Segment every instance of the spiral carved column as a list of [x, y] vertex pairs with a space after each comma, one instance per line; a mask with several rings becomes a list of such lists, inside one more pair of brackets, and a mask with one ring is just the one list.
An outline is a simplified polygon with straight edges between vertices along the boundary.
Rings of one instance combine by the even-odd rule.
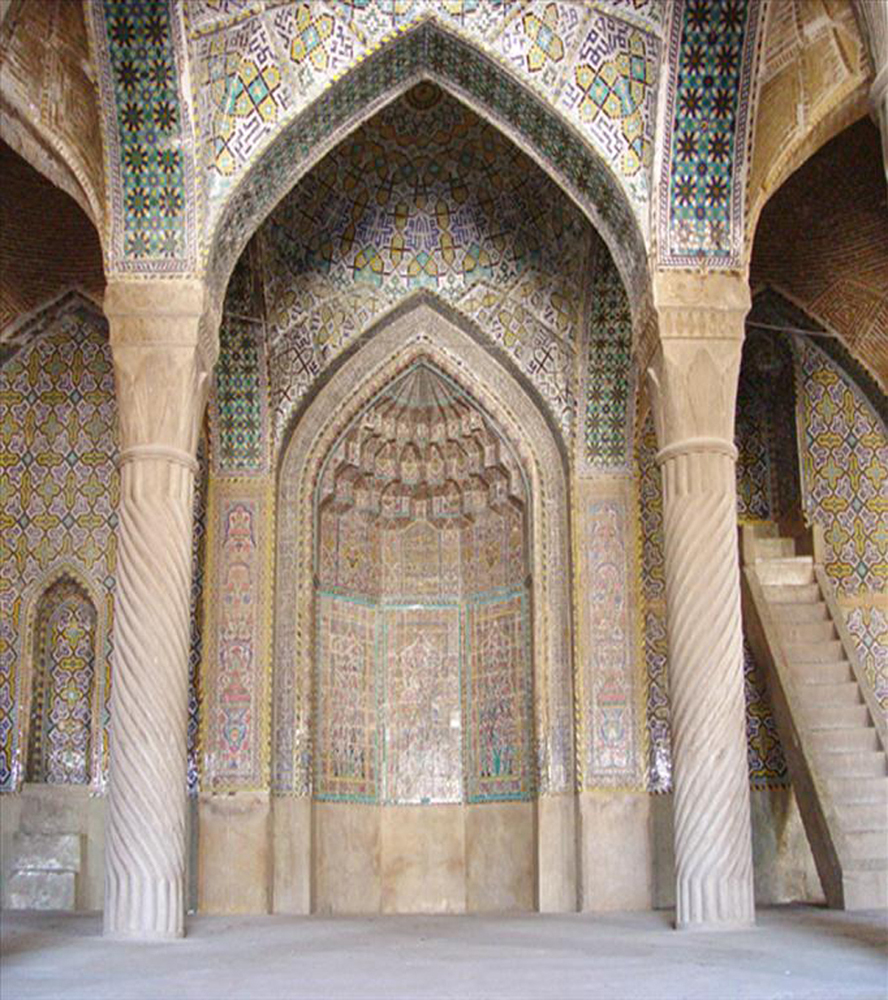
[[179, 937], [184, 932], [187, 689], [190, 618], [192, 511], [197, 433], [205, 401], [206, 369], [198, 341], [198, 327], [203, 305], [203, 287], [189, 281], [108, 285], [105, 307], [111, 326], [121, 440], [121, 479], [112, 673], [110, 767], [106, 834], [104, 927], [106, 935], [148, 939]]
[[713, 928], [751, 925], [754, 921], [753, 875], [747, 762], [735, 480], [734, 411], [745, 315], [750, 304], [745, 282], [727, 275], [671, 275], [654, 283], [661, 338], [650, 376], [663, 486], [667, 612], [674, 777], [674, 833], [676, 876], [676, 925], [680, 928]]

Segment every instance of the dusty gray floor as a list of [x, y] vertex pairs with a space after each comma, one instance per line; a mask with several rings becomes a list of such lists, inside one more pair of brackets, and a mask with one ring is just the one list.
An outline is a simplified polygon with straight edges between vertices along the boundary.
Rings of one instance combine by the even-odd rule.
[[693, 934], [672, 932], [667, 913], [562, 916], [318, 918], [201, 916], [188, 918], [188, 937], [179, 943], [143, 945], [102, 941], [100, 916], [3, 912], [1, 928], [0, 997], [5, 1000], [24, 998], [116, 998], [147, 998], [424, 997], [569, 998], [573, 997], [630, 998], [802, 998], [807, 999], [888, 998], [888, 933], [885, 912], [848, 914], [800, 906], [759, 911], [757, 929], [739, 933]]

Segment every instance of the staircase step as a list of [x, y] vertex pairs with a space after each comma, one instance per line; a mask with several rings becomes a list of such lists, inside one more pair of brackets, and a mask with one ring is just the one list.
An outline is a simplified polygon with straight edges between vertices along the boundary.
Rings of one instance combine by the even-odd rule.
[[838, 640], [816, 642], [784, 642], [784, 648], [788, 661], [795, 663], [833, 663], [844, 659], [842, 643]]
[[798, 585], [792, 584], [766, 584], [762, 580], [764, 595], [769, 604], [779, 605], [784, 604], [811, 604], [819, 602], [821, 597], [819, 585], [815, 583]]
[[803, 706], [806, 724], [811, 731], [816, 732], [832, 729], [844, 729], [866, 727], [872, 724], [865, 704], [852, 704], [834, 705], [826, 703], [806, 702]]
[[796, 556], [798, 557], [770, 559], [755, 562], [755, 569], [762, 584], [771, 586], [776, 585], [809, 585], [815, 582], [813, 566], [813, 559], [809, 556]]
[[754, 544], [756, 563], [760, 560], [768, 560], [780, 558], [791, 558], [795, 556], [795, 539], [775, 536], [773, 537], [757, 537]]
[[844, 660], [833, 663], [806, 663], [794, 662], [789, 665], [796, 683], [805, 684], [836, 684], [856, 682], [849, 662]]
[[58, 910], [73, 911], [75, 907], [76, 874], [72, 871], [28, 871], [14, 871], [6, 880], [5, 906], [12, 909]]
[[13, 866], [16, 870], [68, 871], [79, 872], [81, 863], [81, 837], [76, 834], [40, 834], [16, 833], [13, 839], [14, 843]]
[[856, 859], [863, 859], [888, 858], [888, 830], [874, 830], [870, 831], [846, 832], [846, 841], [850, 855]]
[[848, 833], [859, 831], [888, 830], [888, 803], [881, 804], [843, 804], [840, 815], [840, 823], [843, 829]]
[[888, 777], [868, 777], [864, 778], [827, 778], [827, 783], [836, 804], [840, 806], [839, 813], [847, 804], [875, 804], [888, 805]]
[[771, 603], [769, 607], [778, 624], [782, 626], [789, 623], [820, 622], [829, 620], [829, 615], [826, 603], [820, 600], [809, 603], [792, 603], [788, 602], [778, 603]]
[[819, 729], [810, 731], [816, 750], [827, 752], [856, 751], [875, 751], [882, 750], [875, 728], [871, 726], [867, 727], [862, 726], [857, 728], [839, 729]]
[[888, 768], [885, 755], [880, 749], [876, 751], [849, 751], [827, 752], [818, 754], [817, 758], [818, 764], [824, 775], [831, 777], [875, 777], [888, 775]]
[[862, 703], [859, 689], [856, 682], [834, 684], [830, 683], [801, 683], [796, 685], [796, 690], [805, 702], [806, 707], [813, 704], [838, 707], [849, 706], [854, 706]]
[[787, 643], [815, 643], [833, 641], [837, 638], [833, 622], [829, 619], [820, 621], [778, 621], [782, 642]]

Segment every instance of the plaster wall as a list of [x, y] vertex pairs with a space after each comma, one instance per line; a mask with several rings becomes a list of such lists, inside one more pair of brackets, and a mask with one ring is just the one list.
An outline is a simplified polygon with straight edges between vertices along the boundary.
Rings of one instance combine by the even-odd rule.
[[90, 795], [87, 787], [37, 785], [25, 784], [20, 792], [0, 796], [0, 871], [4, 885], [15, 863], [15, 834], [79, 834], [81, 838], [81, 866], [76, 882], [75, 906], [77, 910], [99, 910], [103, 907], [104, 886], [105, 799], [101, 796]]

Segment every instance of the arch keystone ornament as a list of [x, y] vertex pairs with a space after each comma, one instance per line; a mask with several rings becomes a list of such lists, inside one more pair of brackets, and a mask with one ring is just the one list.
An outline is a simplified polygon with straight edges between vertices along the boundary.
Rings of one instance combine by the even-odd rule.
[[675, 273], [655, 275], [654, 300], [660, 323], [660, 341], [649, 373], [663, 487], [668, 639], [674, 770], [674, 832], [676, 875], [676, 926], [681, 929], [742, 928], [754, 924], [753, 870], [746, 749], [741, 614], [736, 519], [734, 418], [745, 318], [751, 303], [748, 285], [740, 275]]
[[198, 434], [208, 389], [208, 373], [198, 345], [205, 300], [203, 285], [193, 281], [111, 282], [105, 294], [105, 311], [109, 321], [120, 426], [120, 489], [118, 571], [115, 606], [109, 790], [106, 835], [104, 930], [107, 936], [149, 939], [181, 937], [184, 932], [186, 749], [192, 556], [192, 510]]

